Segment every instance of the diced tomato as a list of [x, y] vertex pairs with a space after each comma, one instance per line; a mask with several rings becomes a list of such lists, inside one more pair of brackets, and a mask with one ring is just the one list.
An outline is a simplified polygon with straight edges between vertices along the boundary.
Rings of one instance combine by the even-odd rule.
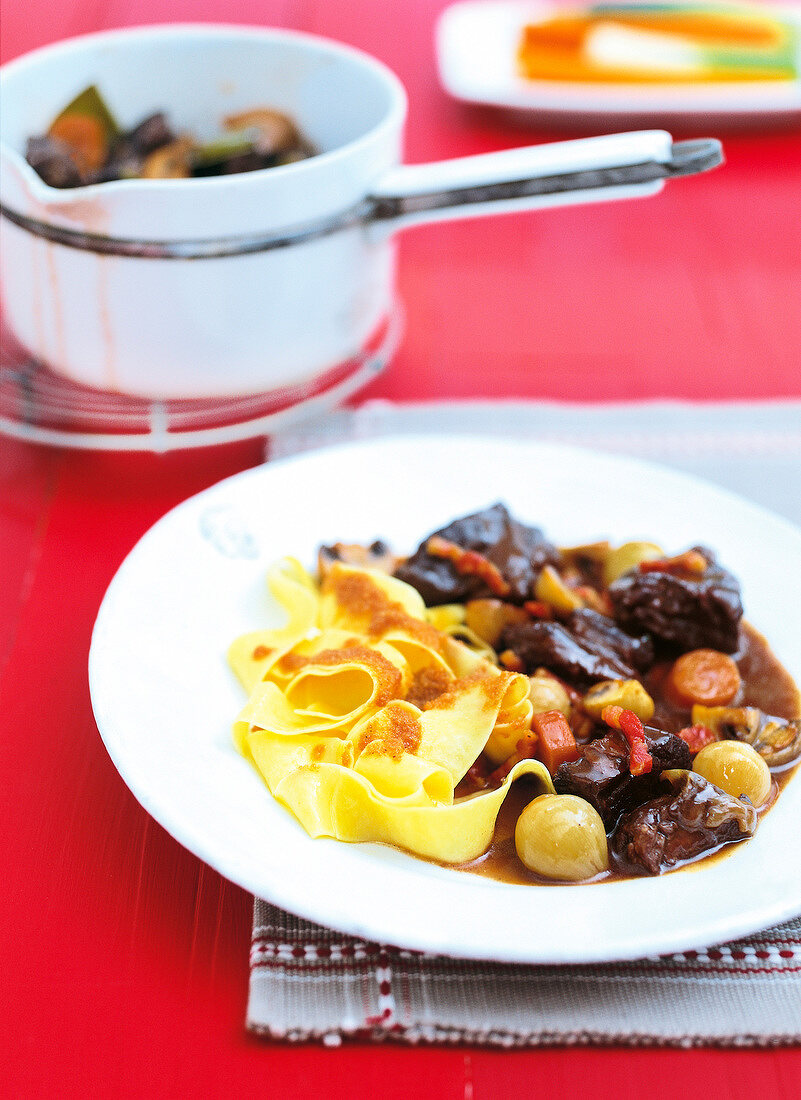
[[697, 724], [685, 728], [679, 731], [677, 735], [685, 741], [690, 749], [691, 753], [694, 755], [707, 745], [717, 740], [716, 734], [709, 728], [701, 724]]

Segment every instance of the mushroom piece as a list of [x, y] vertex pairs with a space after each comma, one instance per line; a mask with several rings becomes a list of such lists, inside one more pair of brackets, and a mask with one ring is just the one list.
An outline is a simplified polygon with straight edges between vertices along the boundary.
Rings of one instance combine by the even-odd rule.
[[176, 136], [172, 130], [163, 112], [157, 112], [142, 119], [125, 137], [136, 152], [141, 156], [146, 156], [156, 150], [176, 140]]
[[618, 706], [630, 710], [643, 722], [649, 721], [653, 716], [655, 707], [654, 701], [639, 681], [634, 679], [600, 681], [591, 687], [582, 700], [583, 709], [594, 719], [601, 720], [604, 709], [608, 706]]
[[769, 715], [754, 707], [710, 707], [695, 705], [692, 710], [692, 724], [706, 726], [721, 739], [742, 741], [752, 746], [772, 769], [786, 767], [801, 757], [801, 719], [789, 720]]
[[83, 181], [77, 165], [71, 156], [69, 148], [65, 143], [49, 136], [28, 138], [26, 156], [27, 162], [49, 186], [60, 189], [80, 186]]
[[570, 588], [552, 565], [545, 565], [537, 578], [534, 589], [535, 598], [549, 605], [557, 613], [567, 615], [584, 606], [585, 602], [580, 595]]
[[336, 543], [329, 546], [321, 545], [318, 551], [318, 567], [320, 578], [324, 578], [333, 563], [340, 562], [362, 568], [372, 568], [391, 574], [397, 565], [398, 559], [387, 543], [378, 538], [368, 545]]
[[490, 646], [496, 646], [505, 628], [513, 623], [521, 623], [529, 621], [529, 617], [523, 609], [497, 598], [482, 598], [468, 601], [465, 606], [465, 621], [470, 628]]
[[263, 156], [273, 156], [298, 147], [301, 142], [299, 133], [292, 119], [284, 113], [268, 108], [257, 108], [228, 116], [224, 120], [225, 129], [236, 131], [254, 130], [256, 135], [254, 143], [256, 151]]
[[607, 587], [620, 577], [634, 569], [643, 561], [651, 561], [664, 556], [664, 552], [660, 546], [654, 543], [645, 541], [630, 541], [610, 551], [603, 564], [603, 580]]
[[151, 152], [144, 160], [142, 170], [142, 178], [160, 179], [187, 178], [191, 175], [192, 167], [192, 157], [195, 147], [195, 142], [190, 138], [185, 136], [168, 143]]

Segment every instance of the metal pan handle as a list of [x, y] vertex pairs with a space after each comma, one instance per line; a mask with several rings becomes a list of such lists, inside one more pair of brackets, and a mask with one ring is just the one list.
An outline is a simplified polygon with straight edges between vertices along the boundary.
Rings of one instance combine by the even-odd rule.
[[430, 164], [402, 166], [391, 171], [373, 191], [369, 199], [373, 220], [405, 225], [513, 211], [646, 196], [659, 192], [667, 179], [710, 170], [723, 162], [722, 145], [713, 138], [674, 143], [671, 135], [664, 131], [642, 131], [536, 146]]

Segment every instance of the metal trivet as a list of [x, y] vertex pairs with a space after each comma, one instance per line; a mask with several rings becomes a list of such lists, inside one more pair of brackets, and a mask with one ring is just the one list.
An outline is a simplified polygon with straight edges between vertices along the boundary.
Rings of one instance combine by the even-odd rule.
[[402, 308], [397, 302], [360, 353], [304, 384], [259, 394], [186, 400], [150, 400], [91, 388], [70, 381], [32, 359], [4, 326], [0, 335], [0, 433], [44, 444], [82, 449], [155, 452], [207, 446], [273, 434], [301, 420], [313, 418], [337, 406], [380, 374], [397, 348], [403, 328]]

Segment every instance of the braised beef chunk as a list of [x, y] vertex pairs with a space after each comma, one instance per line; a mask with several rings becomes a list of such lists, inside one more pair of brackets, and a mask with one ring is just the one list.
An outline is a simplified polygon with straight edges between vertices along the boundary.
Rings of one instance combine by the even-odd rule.
[[654, 663], [654, 646], [649, 634], [632, 635], [621, 629], [608, 617], [588, 608], [582, 608], [572, 613], [566, 620], [566, 624], [571, 633], [583, 644], [598, 653], [608, 653], [613, 655], [625, 665], [639, 672], [646, 672]]
[[82, 182], [81, 174], [66, 145], [57, 139], [46, 136], [28, 138], [26, 153], [26, 160], [49, 186], [60, 189], [79, 186]]
[[686, 741], [676, 735], [645, 725], [644, 729], [646, 742], [654, 762], [652, 774], [660, 773], [665, 770], [672, 769], [687, 769], [691, 767], [692, 754]]
[[679, 771], [662, 777], [662, 786], [669, 786], [669, 791], [639, 806], [622, 818], [611, 840], [610, 849], [618, 868], [627, 874], [640, 875], [656, 875], [723, 845], [749, 838], [756, 830], [757, 816], [755, 808], [748, 803], [728, 795], [699, 775], [690, 771]]
[[175, 140], [177, 135], [171, 129], [163, 112], [157, 112], [145, 118], [125, 136], [138, 154], [145, 156], [151, 152]]
[[560, 547], [563, 562], [570, 570], [575, 570], [581, 583], [589, 586], [599, 591], [606, 587], [604, 577], [604, 563], [611, 549], [609, 542], [604, 541], [569, 547]]
[[616, 580], [609, 589], [615, 620], [626, 629], [648, 631], [658, 638], [677, 645], [685, 650], [707, 647], [731, 653], [737, 649], [740, 618], [743, 613], [738, 582], [733, 575], [719, 565], [710, 551], [702, 547], [694, 547], [709, 563], [703, 575], [695, 575], [670, 572], [633, 570]]
[[497, 646], [500, 651], [511, 650], [519, 657], [529, 674], [539, 667], [544, 667], [578, 687], [585, 687], [602, 680], [635, 678], [654, 662], [653, 644], [646, 635], [634, 637], [621, 630], [607, 617], [589, 609], [581, 609], [572, 613], [564, 624], [541, 620], [509, 625], [503, 632]]
[[629, 679], [635, 676], [634, 670], [622, 661], [612, 652], [596, 653], [593, 648], [581, 642], [563, 624], [549, 621], [532, 621], [527, 623], [511, 625], [505, 629], [498, 644], [499, 651], [512, 650], [522, 661], [526, 672], [532, 673], [539, 667], [544, 667], [578, 687], [587, 686], [600, 680], [617, 679]]
[[658, 794], [660, 773], [665, 769], [691, 767], [691, 755], [687, 744], [677, 736], [645, 727], [646, 742], [653, 759], [652, 772], [636, 776], [631, 775], [629, 763], [629, 746], [623, 734], [614, 730], [581, 747], [581, 755], [577, 760], [561, 764], [554, 777], [554, 785], [557, 793], [578, 795], [593, 805], [602, 818], [607, 831], [613, 829], [621, 814]]
[[243, 153], [237, 156], [230, 156], [221, 161], [205, 166], [198, 166], [192, 173], [197, 176], [206, 176], [244, 173], [258, 170], [269, 167], [273, 167], [278, 163], [277, 156], [266, 157], [255, 151]]
[[[515, 603], [529, 599], [538, 574], [545, 564], [559, 564], [559, 553], [556, 547], [546, 540], [539, 528], [523, 525], [514, 519], [503, 504], [498, 503], [480, 512], [454, 520], [445, 527], [432, 533], [465, 549], [480, 553], [496, 566], [511, 590], [507, 598]], [[495, 595], [483, 580], [475, 575], [459, 573], [451, 561], [429, 554], [426, 549], [430, 534], [412, 555], [395, 571], [395, 576], [417, 589], [428, 606]]]
[[176, 136], [171, 129], [163, 112], [159, 112], [145, 118], [132, 130], [116, 135], [110, 145], [106, 162], [92, 178], [92, 182], [107, 182], [119, 179], [140, 177], [143, 171], [145, 158], [151, 153], [175, 140]]
[[591, 803], [603, 819], [608, 831], [613, 826], [622, 812], [618, 804], [617, 792], [629, 771], [629, 752], [627, 743], [622, 734], [616, 731], [611, 732], [583, 746], [579, 758], [575, 761], [563, 763], [556, 771], [553, 780], [556, 793], [576, 795]]
[[127, 135], [120, 135], [112, 144], [107, 162], [98, 172], [93, 175], [91, 182], [108, 182], [122, 178], [135, 178], [141, 175], [143, 167], [143, 157], [129, 139]]

